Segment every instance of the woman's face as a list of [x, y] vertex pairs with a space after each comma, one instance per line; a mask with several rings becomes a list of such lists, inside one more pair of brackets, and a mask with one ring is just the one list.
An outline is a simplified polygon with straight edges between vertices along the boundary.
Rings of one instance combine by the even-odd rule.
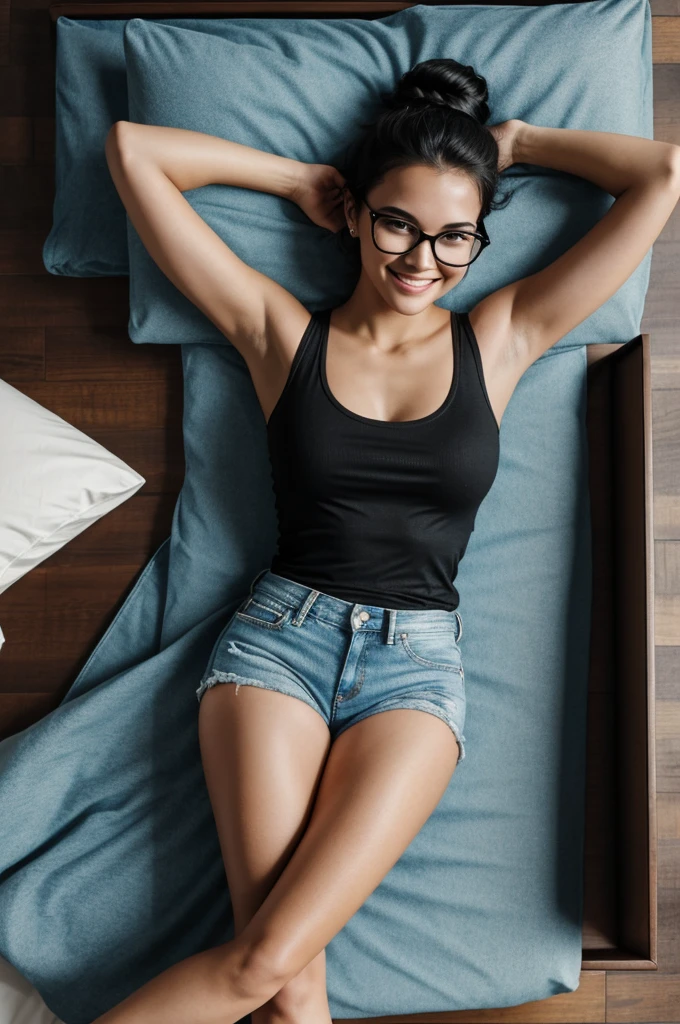
[[[481, 208], [478, 188], [469, 176], [457, 171], [439, 172], [426, 165], [412, 165], [390, 170], [382, 182], [369, 192], [367, 200], [375, 212], [383, 212], [399, 220], [419, 227], [428, 234], [434, 235], [454, 225], [462, 230], [476, 230]], [[353, 198], [345, 192], [345, 214], [349, 228], [360, 241], [361, 253], [363, 286], [369, 282], [389, 306], [405, 314], [418, 313], [448, 292], [463, 279], [468, 268], [449, 266], [436, 260], [429, 242], [424, 240], [408, 253], [395, 255], [382, 252], [373, 244], [370, 211], [363, 204], [357, 219]], [[433, 283], [419, 291], [408, 291], [400, 286], [395, 274], [409, 275], [423, 285], [427, 279]]]

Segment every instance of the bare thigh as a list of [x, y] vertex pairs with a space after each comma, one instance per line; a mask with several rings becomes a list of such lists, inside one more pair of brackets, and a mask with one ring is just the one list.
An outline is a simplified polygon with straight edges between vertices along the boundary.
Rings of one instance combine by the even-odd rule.
[[333, 742], [325, 765], [310, 822], [282, 873], [238, 940], [260, 972], [286, 982], [323, 949], [367, 899], [420, 830], [441, 799], [454, 772], [458, 757], [458, 742], [449, 727], [438, 717], [416, 709], [393, 709], [374, 714], [348, 728]]
[[[235, 936], [241, 933], [274, 885], [297, 845], [307, 825], [330, 746], [330, 734], [323, 717], [299, 699], [273, 691], [241, 684], [237, 694], [233, 683], [216, 685], [205, 693], [199, 708], [199, 740], [205, 778], [215, 820], [234, 913]], [[321, 950], [311, 981], [325, 1000], [325, 956]], [[266, 1009], [260, 1016], [266, 1020]]]

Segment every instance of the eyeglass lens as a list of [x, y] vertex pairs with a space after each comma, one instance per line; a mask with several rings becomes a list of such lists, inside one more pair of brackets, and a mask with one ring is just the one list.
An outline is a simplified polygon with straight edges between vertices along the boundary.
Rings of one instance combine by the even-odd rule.
[[[404, 221], [384, 216], [380, 216], [375, 219], [374, 234], [376, 245], [383, 251], [394, 254], [406, 252], [415, 245], [420, 231], [414, 226]], [[479, 252], [482, 244], [480, 239], [471, 233], [456, 230], [438, 237], [435, 242], [435, 255], [438, 260], [451, 265], [462, 266], [472, 261]]]

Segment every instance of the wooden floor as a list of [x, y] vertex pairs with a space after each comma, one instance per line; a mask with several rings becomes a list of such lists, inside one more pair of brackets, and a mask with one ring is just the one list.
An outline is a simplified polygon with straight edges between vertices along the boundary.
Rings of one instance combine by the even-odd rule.
[[[54, 61], [46, 0], [0, 0], [0, 376], [104, 445], [141, 473], [148, 481], [137, 494], [16, 583], [0, 599], [0, 621], [7, 641], [0, 654], [0, 738], [10, 735], [46, 715], [59, 702], [124, 601], [144, 564], [170, 532], [173, 509], [183, 480], [181, 359], [179, 346], [133, 345], [127, 337], [128, 279], [71, 279], [47, 274], [40, 251], [50, 228], [54, 187]], [[650, 334], [652, 342], [656, 596], [657, 773], [659, 856], [659, 968], [657, 972], [583, 972], [578, 992], [503, 1010], [385, 1018], [380, 1021], [415, 1021], [680, 1022], [680, 206], [654, 247], [651, 281], [640, 331]], [[680, 144], [680, 63], [669, 63], [665, 28], [656, 20], [654, 83], [655, 137]], [[680, 0], [650, 0], [654, 17], [680, 16]]]

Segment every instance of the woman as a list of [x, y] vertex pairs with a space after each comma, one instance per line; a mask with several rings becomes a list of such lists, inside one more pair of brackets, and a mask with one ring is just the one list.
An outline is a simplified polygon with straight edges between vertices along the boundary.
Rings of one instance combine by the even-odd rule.
[[[270, 569], [260, 574], [218, 640], [198, 693], [201, 755], [234, 908], [235, 939], [173, 965], [100, 1018], [97, 1024], [228, 1024], [251, 1012], [253, 1024], [329, 1024], [324, 948], [375, 889], [437, 806], [463, 753], [465, 700], [455, 576], [480, 504], [496, 475], [502, 415], [523, 372], [546, 350], [609, 299], [638, 266], [663, 228], [680, 195], [680, 147], [636, 137], [534, 126], [515, 119], [489, 128], [486, 81], [454, 60], [429, 60], [404, 75], [356, 153], [347, 177], [330, 165], [307, 165], [197, 132], [117, 122], [107, 137], [106, 152], [113, 179], [144, 246], [171, 281], [210, 318], [243, 355], [267, 424], [280, 529], [279, 549]], [[335, 232], [345, 224], [360, 247], [361, 275], [345, 304], [311, 315], [290, 292], [239, 260], [183, 198], [182, 191], [218, 182], [270, 192], [296, 201], [313, 222]], [[488, 242], [482, 221], [493, 207], [499, 173], [514, 162], [536, 163], [588, 178], [617, 198], [606, 214], [578, 243], [545, 269], [496, 290], [466, 314], [454, 315], [433, 304], [458, 284]]]

